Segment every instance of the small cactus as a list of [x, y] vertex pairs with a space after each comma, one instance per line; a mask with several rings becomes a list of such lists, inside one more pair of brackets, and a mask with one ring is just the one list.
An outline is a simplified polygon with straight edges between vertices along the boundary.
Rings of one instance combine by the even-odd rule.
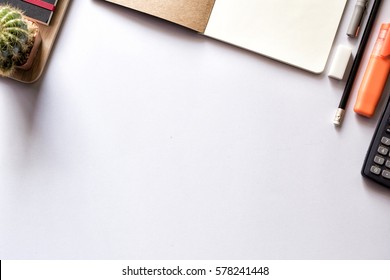
[[19, 66], [25, 63], [31, 50], [37, 30], [30, 21], [26, 19], [22, 11], [8, 5], [2, 5], [0, 8], [0, 75], [8, 76], [12, 74], [16, 66]]

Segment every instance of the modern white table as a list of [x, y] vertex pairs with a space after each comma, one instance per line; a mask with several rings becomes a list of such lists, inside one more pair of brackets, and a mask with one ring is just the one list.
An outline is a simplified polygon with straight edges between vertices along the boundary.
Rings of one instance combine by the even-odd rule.
[[[315, 75], [200, 35], [170, 23], [102, 1], [72, 2], [45, 70], [39, 82], [29, 85], [6, 79], [0, 80], [0, 259], [390, 259], [390, 190], [362, 178], [360, 170], [384, 102], [371, 120], [357, 116], [352, 109], [363, 72], [359, 71], [342, 128], [336, 128], [331, 124], [346, 82], [327, 78], [330, 62], [322, 75]], [[345, 33], [356, 1], [349, 1], [334, 44], [351, 45], [355, 53], [360, 39], [348, 39]], [[364, 69], [381, 23], [390, 21], [390, 2], [384, 0], [361, 66]]]

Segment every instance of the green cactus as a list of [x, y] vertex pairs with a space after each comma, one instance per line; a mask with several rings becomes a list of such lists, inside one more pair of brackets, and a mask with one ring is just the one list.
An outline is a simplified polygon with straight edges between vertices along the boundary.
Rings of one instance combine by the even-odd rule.
[[16, 66], [24, 64], [33, 45], [36, 31], [30, 22], [25, 17], [22, 11], [8, 5], [2, 5], [0, 8], [0, 75], [7, 76], [12, 74]]

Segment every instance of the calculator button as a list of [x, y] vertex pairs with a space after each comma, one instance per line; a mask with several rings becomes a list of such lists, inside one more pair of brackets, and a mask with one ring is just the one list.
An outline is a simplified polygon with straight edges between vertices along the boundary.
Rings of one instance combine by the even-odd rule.
[[381, 169], [379, 167], [375, 166], [371, 166], [370, 171], [372, 173], [378, 175], [381, 173]]
[[388, 170], [383, 170], [382, 175], [384, 178], [389, 179], [390, 179], [390, 171]]
[[389, 134], [390, 134], [390, 126], [386, 128], [386, 133]]
[[378, 151], [377, 149], [378, 153], [379, 153], [383, 155], [387, 155], [388, 151], [389, 151], [386, 147], [382, 146], [379, 146]]
[[[383, 165], [385, 161], [385, 159], [383, 157], [379, 156], [375, 156], [374, 161], [376, 163], [380, 165]], [[387, 162], [389, 162], [389, 165], [390, 163], [389, 159]]]
[[381, 143], [387, 146], [389, 146], [390, 144], [390, 138], [386, 137], [382, 137], [381, 139]]
[[387, 160], [385, 164], [386, 167], [389, 168], [390, 168], [390, 160]]

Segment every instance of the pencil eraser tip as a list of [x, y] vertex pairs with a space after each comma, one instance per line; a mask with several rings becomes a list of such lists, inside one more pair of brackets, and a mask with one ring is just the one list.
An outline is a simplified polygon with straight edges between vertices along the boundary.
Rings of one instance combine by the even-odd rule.
[[328, 76], [335, 79], [342, 80], [344, 76], [347, 67], [349, 63], [352, 56], [352, 48], [348, 46], [343, 45], [339, 45], [337, 48], [335, 55], [333, 59], [332, 64], [329, 71]]
[[340, 127], [342, 123], [344, 118], [345, 110], [341, 108], [338, 108], [336, 112], [335, 116], [333, 120], [333, 124], [338, 127], [339, 125]]

